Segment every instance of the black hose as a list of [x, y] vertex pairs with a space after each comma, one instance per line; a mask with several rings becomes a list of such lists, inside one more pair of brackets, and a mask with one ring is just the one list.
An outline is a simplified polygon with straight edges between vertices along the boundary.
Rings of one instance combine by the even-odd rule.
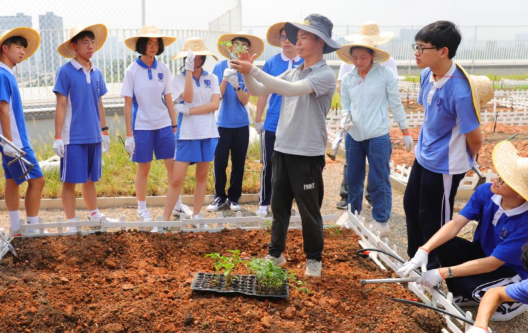
[[409, 300], [400, 299], [394, 298], [390, 298], [390, 300], [403, 303], [425, 308], [430, 309], [443, 314], [448, 315], [452, 317], [465, 322], [471, 325], [474, 325], [474, 321], [467, 319], [467, 318], [456, 315], [453, 314], [445, 310], [432, 306], [422, 303]]

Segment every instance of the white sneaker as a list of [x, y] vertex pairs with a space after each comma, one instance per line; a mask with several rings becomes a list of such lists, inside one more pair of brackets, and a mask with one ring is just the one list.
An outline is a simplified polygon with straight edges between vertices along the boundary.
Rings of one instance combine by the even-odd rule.
[[489, 320], [494, 321], [508, 321], [522, 314], [528, 310], [528, 304], [524, 304], [516, 302], [507, 302], [501, 304]]
[[313, 259], [307, 259], [306, 264], [306, 266], [304, 276], [307, 277], [319, 277], [321, 276], [322, 266], [322, 261], [318, 261]]
[[137, 214], [138, 218], [143, 217], [143, 220], [146, 221], [152, 221], [152, 218], [150, 212], [147, 207], [147, 209], [141, 210], [143, 211], [138, 211]]
[[179, 205], [176, 205], [173, 210], [172, 213], [173, 216], [182, 216], [182, 214], [187, 218], [191, 218], [193, 212], [187, 205], [183, 204]]
[[256, 215], [264, 218], [265, 216], [266, 218], [269, 212], [269, 206], [259, 206], [259, 207], [256, 212]]
[[[198, 224], [197, 227], [204, 228], [208, 228], [208, 224]], [[198, 214], [196, 215], [195, 215], [191, 218], [196, 219], [201, 219], [202, 217]]]
[[372, 221], [371, 223], [372, 227], [372, 230], [375, 235], [377, 235], [377, 231], [381, 232], [380, 233], [380, 237], [386, 237], [388, 236], [390, 231], [388, 222], [384, 223], [381, 223], [376, 221]]
[[207, 211], [211, 212], [215, 212], [219, 210], [221, 208], [227, 205], [227, 199], [223, 199], [219, 197], [217, 197], [212, 203], [207, 206]]
[[120, 220], [107, 217], [105, 214], [99, 214], [99, 216], [96, 216], [92, 217], [88, 216], [88, 220], [91, 221], [101, 221], [102, 218], [105, 217], [107, 222], [117, 222]]
[[272, 256], [268, 254], [264, 259], [269, 260], [273, 260], [277, 266], [282, 267], [284, 267], [287, 263], [286, 259], [284, 257], [282, 253], [278, 258]]
[[229, 201], [230, 209], [231, 211], [235, 211], [236, 212], [241, 210], [241, 206], [237, 203], [239, 202], [233, 201]]

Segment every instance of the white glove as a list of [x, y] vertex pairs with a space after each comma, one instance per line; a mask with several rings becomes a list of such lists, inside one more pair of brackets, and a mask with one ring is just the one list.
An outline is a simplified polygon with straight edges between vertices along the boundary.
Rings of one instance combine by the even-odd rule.
[[127, 136], [125, 143], [125, 149], [131, 156], [134, 152], [135, 148], [135, 141], [133, 136]]
[[263, 122], [256, 122], [255, 121], [254, 126], [255, 129], [258, 134], [262, 134], [263, 132], [263, 126], [264, 126]]
[[480, 327], [473, 326], [465, 333], [487, 333], [491, 332], [491, 329], [489, 327], [487, 330], [485, 329], [480, 328]]
[[424, 265], [427, 265], [428, 261], [428, 257], [429, 253], [423, 249], [419, 248], [414, 257], [409, 261], [404, 264], [397, 272], [398, 273], [403, 273], [404, 276], [408, 276], [410, 272], [414, 270], [415, 269], [420, 268]]
[[226, 68], [224, 72], [223, 79], [224, 80], [228, 82], [235, 88], [239, 86], [238, 76], [238, 72], [234, 69], [230, 68]]
[[190, 51], [189, 49], [185, 62], [185, 70], [188, 71], [193, 72], [194, 70], [194, 62], [195, 56], [191, 49]]
[[0, 144], [2, 145], [3, 150], [3, 154], [10, 157], [15, 158], [17, 154], [17, 152], [14, 148], [9, 145], [5, 143]]
[[443, 281], [443, 279], [441, 275], [440, 274], [439, 269], [432, 269], [434, 270], [427, 271], [422, 273], [421, 277], [416, 281], [416, 283], [424, 286], [429, 288], [433, 288]]
[[64, 147], [64, 143], [62, 139], [57, 139], [54, 141], [53, 148], [54, 150], [56, 155], [62, 158], [64, 157], [64, 152], [65, 148]]
[[187, 105], [183, 104], [176, 104], [175, 107], [175, 112], [178, 113], [182, 113], [184, 115], [189, 115], [190, 111], [189, 107]]
[[345, 115], [341, 118], [340, 123], [340, 128], [346, 131], [347, 132], [351, 129], [353, 128], [353, 124], [349, 117], [346, 115]]
[[406, 149], [408, 152], [412, 151], [413, 147], [414, 147], [414, 143], [411, 136], [409, 135], [405, 135], [403, 136]]
[[110, 139], [108, 135], [109, 134], [103, 134], [102, 137], [102, 152], [105, 153], [109, 150], [110, 144]]

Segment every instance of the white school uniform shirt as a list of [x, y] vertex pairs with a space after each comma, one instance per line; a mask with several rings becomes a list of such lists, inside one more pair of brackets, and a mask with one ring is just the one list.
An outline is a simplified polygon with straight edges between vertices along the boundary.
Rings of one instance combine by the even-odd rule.
[[[214, 138], [219, 138], [219, 133], [216, 125], [215, 112], [205, 114], [195, 115], [188, 115], [178, 114], [178, 130], [176, 136], [176, 140], [196, 140]], [[203, 70], [198, 81], [193, 75], [193, 102], [185, 104], [191, 108], [201, 106], [210, 103], [213, 95], [216, 94], [220, 95], [220, 91], [218, 79], [214, 74]], [[173, 78], [173, 98], [175, 103], [184, 103], [183, 99], [180, 95], [184, 92], [185, 82], [185, 71]]]
[[155, 130], [167, 127], [172, 125], [168, 109], [164, 101], [164, 96], [172, 93], [172, 77], [169, 68], [164, 64], [155, 59], [151, 67], [142, 62], [139, 58], [127, 68], [121, 92], [122, 97], [133, 97], [132, 120], [132, 126], [133, 130]]

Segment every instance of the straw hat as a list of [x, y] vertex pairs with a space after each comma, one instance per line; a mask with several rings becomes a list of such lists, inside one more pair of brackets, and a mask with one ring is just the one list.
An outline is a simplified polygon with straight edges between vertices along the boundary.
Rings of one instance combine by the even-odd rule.
[[490, 79], [486, 76], [480, 76], [470, 75], [465, 71], [463, 67], [458, 64], [456, 64], [467, 78], [472, 92], [474, 106], [477, 113], [477, 117], [480, 124], [481, 120], [480, 115], [481, 106], [486, 104], [494, 98], [494, 92], [493, 85]]
[[285, 26], [286, 22], [278, 22], [280, 23], [276, 23], [269, 27], [266, 37], [268, 44], [273, 45], [271, 46], [281, 47], [280, 38], [280, 32]]
[[70, 29], [70, 38], [61, 44], [57, 49], [60, 55], [66, 58], [73, 58], [76, 54], [74, 50], [71, 46], [71, 42], [73, 38], [82, 32], [86, 31], [90, 31], [94, 34], [95, 38], [95, 51], [98, 51], [104, 44], [106, 40], [108, 32], [106, 26], [102, 24], [97, 24], [93, 25], [84, 27], [80, 26], [75, 26]]
[[389, 42], [394, 36], [394, 32], [380, 32], [379, 27], [377, 23], [372, 21], [368, 21], [363, 23], [360, 27], [359, 33], [345, 37], [345, 40], [353, 42], [354, 41], [362, 36], [368, 37], [373, 41], [374, 45], [380, 45]]
[[244, 32], [230, 33], [222, 35], [219, 37], [217, 46], [220, 53], [226, 58], [230, 58], [230, 54], [228, 50], [224, 47], [219, 44], [225, 42], [230, 42], [234, 39], [238, 37], [242, 37], [248, 39], [251, 44], [250, 50], [250, 54], [257, 54], [257, 59], [264, 51], [264, 44], [263, 40], [256, 36], [243, 33]]
[[128, 48], [136, 52], [136, 45], [139, 38], [162, 38], [164, 46], [165, 47], [169, 46], [170, 44], [174, 43], [177, 38], [173, 37], [162, 35], [160, 30], [155, 26], [143, 26], [140, 30], [139, 34], [133, 37], [125, 39], [125, 43]]
[[492, 159], [495, 169], [504, 182], [525, 199], [528, 201], [528, 158], [520, 156], [519, 152], [510, 141], [502, 141], [495, 146], [492, 153]]
[[192, 50], [195, 55], [200, 56], [204, 55], [207, 56], [209, 55], [218, 60], [218, 57], [209, 51], [208, 50], [205, 44], [205, 41], [201, 38], [195, 37], [197, 38], [189, 38], [184, 42], [183, 50], [179, 52], [170, 59], [174, 60], [182, 58], [187, 57], [188, 51]]
[[379, 49], [375, 48], [372, 40], [368, 37], [364, 36], [360, 36], [351, 44], [345, 45], [338, 50], [336, 52], [340, 59], [345, 62], [349, 64], [353, 64], [352, 57], [349, 50], [353, 47], [361, 47], [369, 49], [374, 51], [374, 62], [383, 62], [387, 61], [390, 57], [389, 53]]
[[36, 52], [39, 47], [40, 43], [40, 37], [39, 33], [35, 30], [31, 28], [25, 27], [19, 27], [4, 32], [0, 37], [0, 46], [8, 39], [12, 37], [18, 36], [22, 37], [26, 39], [28, 44], [24, 57], [22, 61], [26, 60], [30, 57]]

